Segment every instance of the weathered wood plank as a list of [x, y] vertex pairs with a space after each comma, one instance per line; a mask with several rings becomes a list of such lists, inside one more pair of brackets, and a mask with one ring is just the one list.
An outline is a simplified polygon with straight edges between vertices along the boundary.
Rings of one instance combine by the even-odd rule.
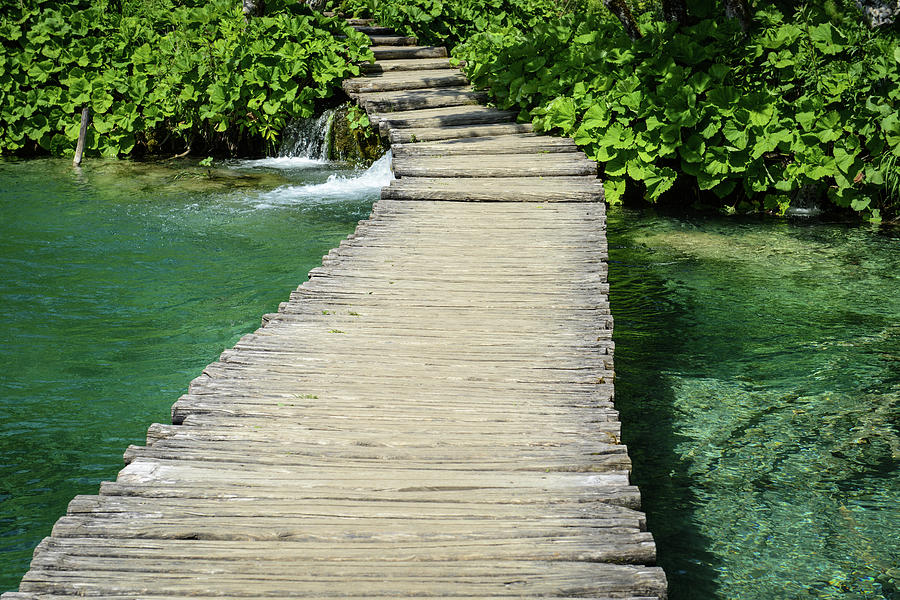
[[403, 89], [395, 91], [356, 93], [354, 96], [360, 105], [370, 112], [386, 113], [423, 109], [475, 105], [486, 99], [485, 93], [475, 91], [468, 85], [461, 86], [419, 89]]
[[446, 58], [448, 55], [446, 48], [442, 47], [424, 46], [372, 46], [371, 48], [376, 60], [401, 59], [432, 58]]
[[397, 489], [368, 488], [364, 489], [350, 487], [337, 489], [318, 486], [307, 486], [297, 482], [287, 481], [276, 484], [272, 482], [219, 482], [213, 485], [208, 482], [187, 481], [176, 484], [151, 480], [146, 482], [132, 481], [103, 482], [100, 495], [129, 496], [148, 498], [192, 498], [226, 500], [240, 498], [268, 498], [297, 503], [314, 502], [322, 500], [349, 500], [366, 502], [378, 501], [468, 503], [475, 495], [480, 503], [511, 505], [578, 503], [604, 503], [636, 509], [640, 509], [640, 496], [636, 487], [608, 485], [600, 487], [576, 486], [567, 488], [549, 489], [540, 486], [502, 487], [490, 486], [478, 488], [445, 486], [441, 487], [430, 487], [413, 486]]
[[371, 36], [388, 36], [395, 35], [395, 30], [389, 27], [356, 25], [353, 28], [361, 33]]
[[653, 597], [664, 597], [664, 579], [659, 568], [591, 562], [591, 569], [585, 569], [582, 563], [555, 563], [551, 572], [544, 562], [531, 563], [524, 561], [472, 563], [383, 563], [367, 561], [335, 564], [321, 563], [296, 564], [288, 571], [266, 575], [266, 563], [256, 563], [255, 570], [241, 574], [229, 574], [220, 568], [196, 573], [178, 571], [148, 572], [33, 570], [23, 580], [22, 591], [95, 596], [101, 594], [143, 594], [150, 590], [156, 595], [221, 596], [252, 596], [251, 587], [264, 585], [269, 596], [279, 595], [302, 598], [378, 596], [401, 597], [453, 594], [453, 588], [463, 585], [470, 595], [519, 597], [524, 593], [547, 597], [577, 595], [581, 597], [598, 595], [633, 596], [639, 593]]
[[[453, 125], [430, 124], [421, 122], [403, 123], [394, 123], [389, 135], [389, 139], [392, 144], [404, 144], [453, 139], [472, 138], [486, 136], [497, 136], [532, 132], [534, 127], [529, 123], [498, 122], [457, 123]], [[508, 121], [514, 120], [514, 114]]]
[[47, 538], [39, 550], [40, 556], [35, 565], [46, 568], [57, 566], [75, 567], [89, 558], [117, 559], [129, 562], [163, 560], [202, 561], [254, 561], [268, 563], [360, 561], [376, 556], [383, 562], [509, 561], [596, 562], [633, 562], [639, 564], [652, 564], [655, 559], [651, 538], [647, 533], [634, 535], [636, 541], [618, 544], [614, 540], [604, 543], [600, 535], [590, 539], [572, 536], [500, 540], [483, 543], [468, 541], [381, 542], [373, 540], [333, 541], [324, 548], [317, 542], [294, 542], [288, 545], [279, 542], [178, 540], [113, 539], [102, 545], [92, 538]]
[[493, 124], [510, 122], [515, 120], [517, 113], [510, 111], [504, 111], [477, 105], [467, 105], [465, 106], [414, 110], [392, 113], [371, 113], [370, 118], [375, 123], [386, 128], [421, 127], [436, 127], [460, 125]]
[[448, 58], [429, 58], [425, 59], [404, 59], [380, 60], [374, 63], [364, 63], [360, 65], [362, 73], [388, 73], [404, 71], [430, 70], [441, 69], [455, 69]]
[[416, 46], [419, 40], [415, 37], [403, 36], [384, 34], [375, 34], [372, 33], [368, 34], [373, 45], [378, 46]]
[[390, 72], [385, 74], [346, 79], [342, 84], [343, 89], [350, 94], [374, 92], [382, 92], [431, 88], [455, 87], [467, 85], [468, 81], [465, 75], [459, 71], [452, 69], [445, 68], [441, 69]]
[[581, 158], [585, 157], [570, 138], [557, 138], [529, 133], [512, 133], [514, 134], [449, 139], [441, 141], [412, 143], [392, 143], [392, 153], [395, 158], [412, 157], [499, 154], [518, 154], [531, 153], [535, 154], [556, 153], [574, 154]]
[[[597, 175], [597, 163], [576, 155], [564, 154], [480, 154], [475, 156], [432, 156], [398, 157], [393, 160], [394, 172], [397, 177], [487, 178], [498, 177], [551, 177]], [[481, 186], [481, 182], [468, 182], [472, 186]]]
[[440, 200], [458, 202], [593, 202], [603, 201], [603, 185], [599, 180], [577, 181], [559, 177], [533, 178], [499, 177], [480, 182], [476, 188], [468, 179], [406, 177], [395, 181], [388, 187], [382, 190], [382, 198], [400, 200]]

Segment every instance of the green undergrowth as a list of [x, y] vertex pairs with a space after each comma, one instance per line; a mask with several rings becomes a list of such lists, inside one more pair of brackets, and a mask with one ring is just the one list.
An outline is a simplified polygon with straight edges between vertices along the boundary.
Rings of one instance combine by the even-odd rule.
[[455, 46], [476, 34], [511, 27], [527, 29], [543, 21], [557, 18], [567, 13], [579, 0], [556, 1], [552, 0], [412, 0], [394, 1], [372, 0], [331, 1], [330, 7], [351, 15], [372, 17], [381, 25], [395, 28], [399, 34], [418, 37], [420, 43], [425, 44]]
[[[801, 3], [796, 10], [783, 11], [766, 2], [758, 2], [752, 28], [746, 36], [713, 2], [692, 9], [692, 22], [686, 26], [667, 23], [650, 9], [638, 16], [643, 38], [632, 42], [619, 24], [599, 3], [578, 3], [542, 13], [536, 0], [472, 0], [464, 6], [515, 4], [535, 18], [489, 19], [484, 27], [472, 25], [448, 36], [442, 25], [430, 26], [447, 14], [454, 23], [458, 9], [437, 0], [409, 2], [369, 0], [376, 16], [389, 24], [414, 30], [426, 39], [463, 40], [452, 49], [454, 57], [465, 60], [467, 73], [477, 87], [488, 89], [496, 106], [520, 111], [521, 119], [534, 122], [536, 129], [573, 137], [588, 155], [599, 162], [608, 201], [615, 203], [636, 195], [647, 200], [714, 205], [727, 212], [764, 211], [783, 213], [789, 206], [828, 198], [833, 206], [873, 220], [896, 217], [900, 211], [900, 118], [900, 52], [897, 29], [870, 31], [848, 5]], [[432, 7], [426, 18], [408, 7]]]
[[342, 20], [315, 14], [297, 0], [269, 1], [266, 15], [244, 23], [240, 4], [229, 0], [202, 2], [159, 0], [121, 7], [99, 0], [65, 3], [47, 0], [0, 0], [0, 155], [73, 154], [83, 106], [91, 107], [93, 122], [86, 140], [86, 153], [110, 157], [165, 152], [229, 154], [261, 152], [271, 148], [288, 118], [312, 115], [316, 101], [332, 96], [343, 77], [358, 74], [356, 62], [371, 59], [367, 38], [347, 27]]

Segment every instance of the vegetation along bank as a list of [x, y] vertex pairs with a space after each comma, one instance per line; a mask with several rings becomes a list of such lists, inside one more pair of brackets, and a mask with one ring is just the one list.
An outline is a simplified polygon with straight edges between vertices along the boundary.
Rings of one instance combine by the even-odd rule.
[[[758, 1], [600, 0], [344, 0], [330, 5], [345, 14], [366, 15], [428, 43], [449, 44], [475, 84], [488, 90], [497, 106], [517, 109], [540, 129], [573, 137], [600, 166], [609, 202], [630, 198], [714, 206], [727, 211], [783, 212], [816, 204], [876, 221], [900, 216], [900, 38], [890, 4], [873, 20], [871, 4], [839, 0], [822, 2]], [[175, 153], [234, 155], [272, 151], [287, 120], [312, 114], [317, 104], [334, 95], [342, 78], [359, 72], [356, 63], [372, 59], [363, 35], [295, 0], [270, 0], [256, 17], [247, 20], [236, 0], [84, 0], [65, 4], [54, 0], [4, 0], [0, 25], [0, 154], [72, 153], [82, 106], [89, 105], [95, 116], [88, 140], [88, 154], [111, 156]]]
[[360, 73], [356, 63], [372, 59], [367, 37], [346, 26], [343, 19], [326, 17], [295, 0], [269, 0], [263, 15], [245, 20], [241, 4], [232, 0], [91, 0], [0, 0], [0, 155], [71, 154], [76, 146], [82, 107], [89, 106], [93, 120], [86, 143], [86, 154], [111, 157], [153, 154], [245, 155], [266, 153], [276, 146], [279, 134], [291, 117], [312, 115], [317, 103], [334, 95], [344, 77]]
[[409, 34], [415, 32], [423, 43], [447, 43], [455, 57], [466, 61], [466, 70], [475, 85], [488, 89], [498, 107], [517, 109], [540, 129], [573, 137], [600, 164], [608, 201], [616, 203], [627, 196], [692, 204], [711, 204], [728, 211], [784, 211], [793, 203], [818, 202], [874, 220], [897, 217], [900, 206], [900, 51], [897, 25], [882, 18], [872, 28], [861, 8], [851, 1], [801, 2], [758, 0], [748, 6], [745, 2], [584, 0], [553, 1], [545, 0], [348, 0], [334, 5], [349, 13], [373, 15], [380, 22]]

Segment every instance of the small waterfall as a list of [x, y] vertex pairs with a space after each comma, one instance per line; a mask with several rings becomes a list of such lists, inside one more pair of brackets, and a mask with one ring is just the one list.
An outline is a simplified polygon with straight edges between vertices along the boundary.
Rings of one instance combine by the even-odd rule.
[[258, 208], [292, 204], [352, 199], [377, 198], [381, 188], [389, 185], [394, 178], [392, 170], [392, 153], [389, 151], [366, 170], [349, 176], [333, 174], [323, 183], [313, 184], [283, 186], [260, 196]]
[[328, 158], [328, 150], [330, 143], [332, 121], [335, 113], [335, 109], [328, 109], [319, 115], [307, 118], [301, 118], [295, 119], [288, 123], [282, 133], [282, 144], [278, 154], [281, 158], [302, 158], [325, 162]]

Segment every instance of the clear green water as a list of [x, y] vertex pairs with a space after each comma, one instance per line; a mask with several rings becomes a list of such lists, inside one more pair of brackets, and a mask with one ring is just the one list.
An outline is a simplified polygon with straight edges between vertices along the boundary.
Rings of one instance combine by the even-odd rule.
[[235, 163], [212, 173], [177, 162], [170, 167], [119, 162], [89, 161], [77, 172], [68, 161], [0, 162], [0, 548], [0, 591], [16, 590], [35, 546], [50, 530], [75, 494], [96, 493], [100, 481], [114, 479], [127, 444], [142, 444], [150, 422], [169, 422], [169, 409], [193, 377], [242, 335], [258, 327], [260, 315], [274, 310], [320, 261], [321, 257], [367, 216], [380, 184], [327, 179], [336, 167], [289, 163]]
[[[900, 407], [900, 232], [838, 226], [665, 217], [613, 209], [610, 216], [612, 302], [616, 321], [617, 398], [650, 521], [675, 599], [900, 598], [900, 476], [898, 472]], [[335, 167], [268, 163], [235, 163], [206, 177], [204, 169], [93, 161], [76, 173], [66, 161], [0, 162], [0, 590], [15, 590], [33, 551], [76, 493], [95, 493], [100, 481], [115, 478], [126, 445], [142, 442], [149, 422], [168, 422], [169, 408], [197, 373], [276, 305], [367, 212], [382, 180], [325, 181]]]
[[761, 600], [822, 598], [863, 599], [900, 598], [900, 402], [900, 232], [859, 227], [697, 218], [674, 218], [614, 209], [609, 222], [611, 301], [615, 319], [617, 399], [635, 466], [633, 481], [641, 487], [650, 527], [658, 543], [660, 563], [668, 573], [671, 598]]

